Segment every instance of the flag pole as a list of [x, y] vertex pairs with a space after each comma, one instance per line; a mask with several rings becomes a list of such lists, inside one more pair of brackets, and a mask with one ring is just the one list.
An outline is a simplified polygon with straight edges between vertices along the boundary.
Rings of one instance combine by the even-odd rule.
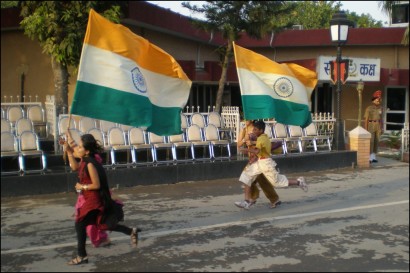
[[[69, 116], [68, 122], [66, 130], [67, 134], [68, 135], [66, 141], [68, 144], [69, 147], [68, 139], [68, 136], [71, 136], [70, 132], [69, 131], [71, 121], [72, 117], [72, 115], [70, 111]], [[63, 159], [66, 166], [67, 158], [67, 150], [64, 150], [63, 157]]]

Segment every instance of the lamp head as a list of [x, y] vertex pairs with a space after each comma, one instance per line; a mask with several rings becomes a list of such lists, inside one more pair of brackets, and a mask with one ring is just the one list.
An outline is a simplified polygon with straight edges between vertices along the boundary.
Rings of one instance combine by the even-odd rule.
[[364, 82], [360, 79], [361, 80], [357, 82], [356, 90], [357, 89], [359, 91], [363, 91], [364, 87]]
[[332, 18], [330, 22], [330, 26], [331, 36], [332, 42], [338, 43], [339, 44], [344, 43], [347, 41], [348, 31], [349, 26], [353, 26], [353, 24], [349, 19], [348, 21], [347, 16], [344, 11], [340, 11], [336, 13], [335, 13]]

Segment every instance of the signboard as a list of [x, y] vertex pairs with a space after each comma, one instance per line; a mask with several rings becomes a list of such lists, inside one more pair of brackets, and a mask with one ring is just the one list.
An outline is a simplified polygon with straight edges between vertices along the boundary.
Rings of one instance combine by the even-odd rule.
[[[349, 75], [348, 76], [348, 71], [349, 63], [350, 63], [349, 59], [344, 59], [340, 61], [340, 71], [341, 69], [340, 76], [342, 84], [345, 84]], [[336, 61], [330, 61], [331, 71], [331, 77], [330, 77], [333, 84], [336, 84], [338, 80], [338, 65]]]
[[[376, 82], [380, 81], [380, 69], [381, 71], [380, 63], [380, 59], [358, 58], [348, 57], [344, 57], [349, 60], [349, 69], [347, 81], [350, 82], [356, 82], [360, 80], [367, 82]], [[327, 81], [332, 81], [331, 76], [331, 62], [336, 60], [336, 57], [332, 56], [318, 56], [317, 68], [318, 80]]]

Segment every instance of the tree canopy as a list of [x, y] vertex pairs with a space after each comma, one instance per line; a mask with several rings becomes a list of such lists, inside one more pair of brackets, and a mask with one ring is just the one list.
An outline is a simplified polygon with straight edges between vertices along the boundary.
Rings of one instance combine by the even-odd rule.
[[63, 113], [64, 109], [68, 109], [68, 81], [69, 79], [68, 66], [72, 66], [77, 69], [79, 62], [84, 38], [88, 21], [89, 11], [92, 8], [108, 19], [114, 22], [119, 23], [121, 11], [121, 7], [125, 6], [126, 2], [116, 1], [20, 1], [21, 13], [23, 19], [20, 24], [24, 31], [24, 34], [34, 40], [37, 40], [45, 53], [50, 56], [54, 79], [55, 90], [54, 93], [57, 106], [57, 114]]
[[[296, 5], [295, 9], [291, 15], [285, 18], [290, 23], [303, 26], [303, 29], [321, 29], [330, 27], [330, 21], [334, 13], [341, 9], [341, 5], [340, 1], [296, 1], [292, 2], [287, 2], [287, 4], [292, 4]], [[357, 28], [372, 27], [383, 27], [383, 21], [378, 21], [372, 18], [370, 14], [363, 14], [359, 15], [355, 12], [351, 12], [348, 10], [344, 12], [346, 12], [348, 19], [352, 21]]]
[[121, 9], [117, 2], [91, 1], [21, 1], [21, 15], [23, 19], [20, 24], [24, 30], [25, 34], [32, 39], [36, 39], [40, 44], [43, 49], [43, 52], [55, 58], [55, 60], [63, 65], [77, 67], [79, 62], [84, 37], [88, 20], [89, 11], [91, 7], [108, 19], [119, 24]]

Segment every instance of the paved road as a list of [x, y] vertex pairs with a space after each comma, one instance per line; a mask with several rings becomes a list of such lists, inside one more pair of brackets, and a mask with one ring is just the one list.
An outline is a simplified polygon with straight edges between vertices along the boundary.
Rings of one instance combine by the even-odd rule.
[[[290, 271], [294, 272], [313, 271], [363, 271], [409, 271], [409, 165], [397, 161], [380, 158], [380, 162], [367, 169], [344, 169], [321, 172], [305, 173], [311, 189], [306, 193], [297, 188], [278, 189], [283, 204], [275, 209], [269, 209], [267, 200], [263, 195], [254, 207], [247, 211], [236, 208], [232, 203], [243, 198], [242, 190], [236, 179], [231, 179], [118, 189], [113, 192], [125, 202], [126, 225], [139, 225], [143, 230], [138, 248], [131, 248], [129, 237], [118, 233], [110, 233], [112, 245], [102, 248], [87, 247], [90, 264], [78, 266], [68, 266], [64, 264], [75, 255], [75, 233], [71, 216], [75, 199], [75, 193], [57, 194], [16, 198], [1, 198], [1, 272], [22, 271], [32, 272], [37, 271], [105, 271], [109, 272], [130, 271], [158, 272], [169, 271]], [[295, 177], [301, 174], [288, 174]]]

